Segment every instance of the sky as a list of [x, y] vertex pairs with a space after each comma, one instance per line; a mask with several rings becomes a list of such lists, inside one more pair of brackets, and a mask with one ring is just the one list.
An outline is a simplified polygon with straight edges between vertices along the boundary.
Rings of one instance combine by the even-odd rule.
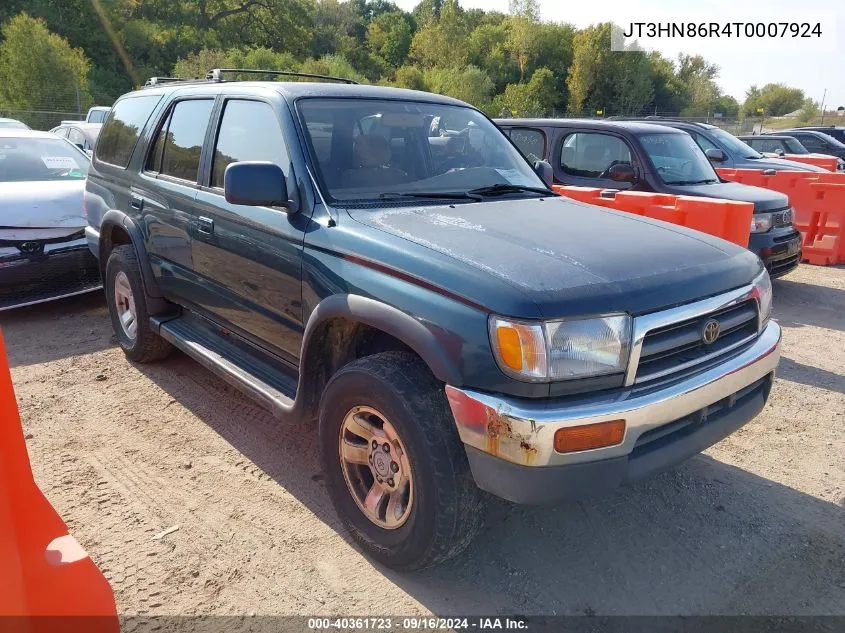
[[[633, 23], [642, 22], [751, 23], [799, 23], [820, 24], [821, 37], [799, 38], [666, 38], [638, 41], [643, 48], [657, 50], [674, 59], [679, 53], [700, 54], [720, 67], [718, 82], [724, 91], [742, 102], [749, 86], [782, 83], [803, 89], [808, 96], [821, 103], [826, 88], [825, 107], [830, 110], [845, 105], [845, 3], [841, 0], [767, 0], [753, 3], [735, 0], [604, 0], [600, 2], [556, 0], [539, 0], [542, 20], [570, 23], [582, 28], [598, 22], [613, 21], [625, 30]], [[508, 12], [508, 0], [459, 0], [462, 7]], [[419, 0], [393, 0], [405, 10], [412, 10]]]

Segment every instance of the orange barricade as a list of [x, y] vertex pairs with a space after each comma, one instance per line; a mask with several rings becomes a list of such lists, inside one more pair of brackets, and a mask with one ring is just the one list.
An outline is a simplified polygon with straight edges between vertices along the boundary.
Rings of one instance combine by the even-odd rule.
[[31, 470], [13, 389], [3, 341], [0, 333], [0, 614], [3, 618], [3, 631], [18, 633], [54, 632], [118, 633], [119, 627], [113, 593], [107, 581], [87, 554], [69, 533], [66, 526], [36, 485]]
[[845, 237], [841, 215], [845, 208], [842, 192], [845, 187], [845, 174], [834, 172], [825, 173], [819, 172], [771, 171], [732, 169], [716, 169], [720, 176], [726, 180], [764, 187], [787, 195], [794, 210], [794, 224], [802, 235], [803, 261], [819, 265], [831, 265], [845, 262], [845, 251], [842, 246]]
[[837, 158], [833, 156], [815, 156], [788, 154], [786, 154], [782, 157], [787, 160], [809, 164], [829, 170], [827, 171], [835, 172], [837, 167]]
[[554, 190], [564, 196], [586, 203], [618, 210], [668, 222], [704, 232], [733, 242], [744, 247], [748, 246], [753, 208], [753, 203], [708, 198], [644, 192], [603, 190], [592, 188], [555, 185]]

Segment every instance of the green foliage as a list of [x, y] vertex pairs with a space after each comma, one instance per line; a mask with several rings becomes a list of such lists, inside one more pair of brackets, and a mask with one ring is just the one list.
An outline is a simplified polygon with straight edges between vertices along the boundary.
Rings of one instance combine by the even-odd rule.
[[[509, 0], [509, 13], [462, 8], [458, 0], [422, 0], [408, 13], [389, 0], [96, 0], [0, 0], [0, 25], [25, 12], [40, 21], [32, 46], [50, 48], [50, 54], [37, 56], [15, 36], [10, 45], [0, 39], [16, 60], [23, 57], [26, 74], [6, 65], [10, 79], [0, 84], [0, 107], [27, 105], [21, 109], [75, 109], [76, 85], [84, 107], [92, 96], [97, 105], [105, 105], [151, 76], [203, 77], [213, 67], [263, 68], [340, 75], [374, 83], [430, 90], [459, 97], [497, 115], [504, 111], [522, 115], [542, 115], [566, 109], [573, 113], [593, 115], [597, 107], [609, 114], [647, 113], [736, 116], [740, 104], [721, 93], [717, 84], [719, 69], [700, 56], [681, 55], [674, 61], [656, 53], [610, 51], [610, 23], [595, 25], [579, 31], [573, 25], [540, 21], [539, 0]], [[765, 107], [767, 116], [790, 112], [802, 106], [802, 91], [775, 84], [751, 90], [742, 111], [756, 114], [756, 107]], [[50, 77], [42, 83], [58, 90], [31, 87], [34, 77]], [[73, 84], [72, 103], [57, 93], [67, 94]]]
[[437, 68], [426, 71], [424, 75], [426, 87], [429, 91], [453, 97], [470, 103], [481, 109], [490, 112], [492, 105], [491, 100], [494, 87], [493, 82], [485, 72], [479, 68], [469, 65], [462, 69], [456, 68]]
[[780, 116], [791, 113], [805, 105], [805, 97], [802, 90], [793, 88], [778, 83], [776, 84], [768, 84], [759, 89], [755, 84], [751, 86], [746, 93], [746, 98], [742, 110], [746, 116], [761, 116], [757, 109], [764, 108], [763, 116]]
[[806, 124], [808, 123], [818, 116], [820, 112], [819, 104], [811, 98], [805, 98], [802, 108], [798, 117], [799, 122]]
[[0, 107], [16, 110], [42, 110], [45, 104], [52, 104], [51, 110], [84, 113], [92, 102], [88, 84], [89, 62], [81, 49], [71, 47], [67, 40], [49, 31], [44, 21], [21, 13], [4, 24], [2, 30], [3, 40], [0, 44]]

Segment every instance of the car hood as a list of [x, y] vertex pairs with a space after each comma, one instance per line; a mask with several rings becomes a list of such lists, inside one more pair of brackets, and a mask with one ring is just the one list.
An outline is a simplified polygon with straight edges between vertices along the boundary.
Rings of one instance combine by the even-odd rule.
[[68, 181], [20, 182], [4, 182], [0, 188], [0, 227], [2, 227], [3, 238], [8, 240], [47, 239], [69, 235], [83, 229], [87, 223], [83, 206], [84, 180]]
[[764, 158], [760, 159], [749, 159], [744, 161], [742, 165], [737, 165], [741, 168], [756, 169], [769, 169], [780, 170], [799, 171], [826, 172], [827, 170], [810, 164], [778, 158]]
[[[428, 249], [429, 255], [419, 251], [405, 254], [429, 281], [447, 278], [443, 256], [455, 261], [465, 269], [471, 266], [473, 278], [481, 271], [515, 288], [534, 304], [534, 314], [518, 314], [517, 303], [508, 303], [495, 295], [503, 288], [502, 284], [469, 286], [463, 290], [476, 302], [494, 310], [512, 310], [507, 316], [556, 317], [615, 312], [643, 313], [713, 295], [747, 284], [761, 271], [759, 260], [747, 250], [720, 239], [662, 222], [560, 198], [506, 200], [441, 206], [425, 206], [384, 209], [348, 209], [351, 216], [359, 222]], [[426, 262], [428, 269], [420, 269], [420, 261]]]
[[684, 195], [716, 198], [746, 202], [754, 203], [754, 213], [786, 209], [790, 204], [787, 196], [769, 189], [732, 182], [715, 183], [673, 188], [673, 193], [680, 193]]

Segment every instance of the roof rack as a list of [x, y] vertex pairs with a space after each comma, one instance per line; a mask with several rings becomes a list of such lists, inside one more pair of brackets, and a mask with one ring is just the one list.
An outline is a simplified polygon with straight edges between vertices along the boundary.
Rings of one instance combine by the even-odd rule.
[[147, 86], [154, 86], [160, 84], [177, 82], [188, 81], [193, 81], [189, 79], [168, 77], [152, 77], [146, 81], [144, 85]]
[[315, 79], [319, 79], [357, 85], [358, 82], [350, 79], [325, 75], [298, 72], [255, 69], [217, 68], [209, 71], [206, 76], [207, 80], [218, 82], [224, 81], [223, 77], [223, 73], [267, 74], [283, 76], [301, 77]]

